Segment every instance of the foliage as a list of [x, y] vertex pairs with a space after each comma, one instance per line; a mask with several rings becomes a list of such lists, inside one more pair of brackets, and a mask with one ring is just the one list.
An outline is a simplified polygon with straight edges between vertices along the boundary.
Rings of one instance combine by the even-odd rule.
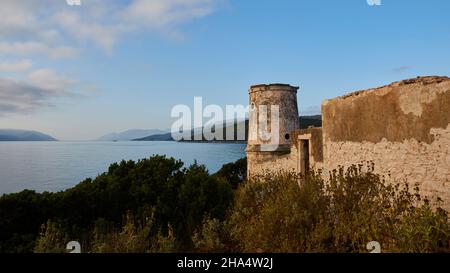
[[[161, 156], [154, 157], [136, 162], [128, 161], [112, 164], [107, 172], [94, 179], [86, 179], [73, 188], [57, 193], [37, 193], [29, 190], [14, 194], [5, 195], [0, 198], [0, 252], [30, 252], [35, 249], [47, 251], [52, 244], [59, 250], [59, 245], [53, 244], [53, 234], [55, 229], [52, 222], [47, 224], [46, 232], [39, 237], [41, 225], [52, 219], [64, 233], [65, 237], [81, 241], [86, 251], [97, 250], [106, 251], [125, 250], [138, 251], [137, 241], [150, 234], [160, 237], [161, 245], [168, 245], [174, 237], [176, 248], [185, 249], [192, 247], [192, 235], [197, 226], [201, 224], [204, 215], [208, 214], [215, 218], [223, 219], [233, 198], [233, 189], [224, 178], [210, 175], [204, 166], [194, 164], [188, 168], [183, 168], [183, 162]], [[103, 223], [104, 233], [112, 236], [117, 244], [102, 246], [98, 232], [99, 224]], [[151, 222], [140, 220], [132, 221], [127, 213], [132, 212], [135, 219], [149, 217], [148, 210], [152, 211]], [[125, 244], [125, 240], [131, 240], [130, 245]], [[92, 241], [98, 243], [93, 247]], [[97, 233], [93, 236], [95, 228]], [[141, 249], [147, 249], [146, 245]]]
[[226, 248], [231, 246], [225, 242], [229, 237], [228, 230], [230, 229], [226, 225], [225, 221], [222, 222], [217, 219], [205, 217], [201, 227], [195, 232], [193, 239], [195, 248], [197, 252], [211, 252], [215, 253], [220, 252], [228, 252], [231, 250]]
[[66, 253], [66, 243], [70, 241], [66, 236], [60, 224], [51, 220], [47, 220], [47, 224], [43, 224], [41, 227], [42, 230], [40, 234], [40, 238], [38, 240], [34, 251], [37, 253]]
[[235, 162], [226, 164], [214, 175], [225, 178], [233, 187], [235, 189], [247, 179], [247, 158], [242, 158]]
[[366, 246], [369, 241], [379, 241], [384, 252], [427, 252], [450, 251], [450, 222], [447, 214], [442, 208], [433, 209], [429, 201], [420, 197], [418, 187], [412, 194], [407, 185], [391, 185], [370, 170], [363, 173], [360, 166], [352, 166], [345, 171], [341, 169], [330, 174], [329, 180], [325, 181], [319, 173], [310, 173], [302, 178], [291, 174], [280, 174], [257, 178], [256, 181], [243, 185], [238, 191], [234, 207], [227, 220], [232, 240], [237, 244], [238, 251], [249, 252], [367, 252]]
[[183, 169], [183, 163], [172, 158], [155, 156], [141, 161], [124, 161], [111, 165], [107, 172], [93, 179], [87, 179], [71, 189], [56, 193], [38, 193], [28, 190], [15, 194], [3, 195], [0, 199], [0, 252], [66, 252], [65, 245], [70, 241], [81, 242], [83, 252], [122, 253], [198, 251], [196, 252], [367, 252], [366, 246], [369, 241], [380, 241], [383, 252], [450, 252], [450, 224], [447, 212], [440, 208], [439, 200], [434, 203], [420, 196], [418, 187], [411, 189], [407, 184], [399, 185], [388, 183], [381, 177], [373, 173], [373, 166], [369, 165], [367, 169], [360, 165], [334, 171], [325, 180], [323, 173], [311, 172], [304, 176], [287, 173], [268, 174], [244, 183], [246, 172], [246, 158], [224, 166], [218, 173], [210, 175], [204, 166], [195, 164]]
[[132, 213], [128, 212], [124, 220], [123, 226], [118, 230], [101, 219], [96, 222], [93, 234], [94, 240], [92, 248], [92, 252], [101, 253], [134, 253], [157, 252], [168, 252], [175, 249], [175, 239], [172, 231], [170, 228], [167, 236], [162, 235], [161, 232], [153, 233], [154, 214], [152, 214], [139, 220], [135, 219]]

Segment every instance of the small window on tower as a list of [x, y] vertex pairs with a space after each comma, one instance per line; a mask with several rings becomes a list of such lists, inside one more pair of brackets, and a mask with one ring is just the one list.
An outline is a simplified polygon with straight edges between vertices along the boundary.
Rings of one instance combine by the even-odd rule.
[[289, 140], [290, 139], [290, 135], [288, 134], [286, 134], [285, 137], [286, 140]]

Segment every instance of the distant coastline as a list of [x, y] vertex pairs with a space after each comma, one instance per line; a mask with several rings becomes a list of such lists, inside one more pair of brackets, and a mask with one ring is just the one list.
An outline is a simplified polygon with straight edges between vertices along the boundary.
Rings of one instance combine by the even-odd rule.
[[[214, 140], [210, 141], [205, 139], [203, 135], [195, 134], [194, 130], [190, 131], [191, 140], [182, 140], [178, 142], [203, 143], [222, 143], [239, 144], [243, 144], [247, 143], [248, 135], [248, 120], [245, 120], [245, 127], [246, 131], [244, 140], [237, 140], [237, 128], [239, 123], [235, 122], [234, 125], [230, 125], [226, 127], [222, 128], [223, 134], [223, 140]], [[315, 115], [313, 116], [299, 116], [300, 124], [300, 129], [305, 129], [311, 127], [322, 127], [322, 119], [321, 115]], [[175, 141], [172, 136], [172, 133], [161, 134], [151, 135], [146, 137], [133, 139], [132, 141]], [[226, 140], [227, 130], [231, 130], [234, 126], [234, 140]], [[243, 123], [244, 121], [240, 122]]]
[[11, 129], [0, 129], [0, 141], [3, 142], [7, 142], [28, 141], [58, 141], [57, 139], [49, 135], [40, 132], [34, 131], [23, 130]]

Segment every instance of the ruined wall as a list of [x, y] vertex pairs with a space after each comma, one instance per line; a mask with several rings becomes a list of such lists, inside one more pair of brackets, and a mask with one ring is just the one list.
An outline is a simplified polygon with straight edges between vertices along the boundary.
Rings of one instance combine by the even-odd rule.
[[290, 133], [292, 139], [292, 143], [289, 150], [282, 152], [269, 152], [247, 153], [248, 161], [252, 163], [250, 175], [253, 175], [282, 172], [289, 172], [300, 173], [301, 171], [299, 163], [300, 151], [301, 147], [300, 143], [301, 139], [306, 139], [310, 142], [309, 149], [309, 161], [311, 169], [321, 169], [323, 166], [323, 153], [322, 128], [309, 128], [307, 129], [297, 130]]
[[281, 172], [297, 172], [298, 152], [295, 146], [292, 146], [290, 151], [284, 152], [269, 152], [247, 153], [247, 161], [251, 164], [248, 170], [248, 177], [254, 177], [260, 175], [271, 174]]
[[411, 185], [418, 184], [423, 194], [431, 197], [437, 195], [444, 199], [446, 208], [450, 208], [450, 79], [445, 77], [424, 77], [403, 81], [379, 88], [354, 93], [331, 100], [325, 101], [322, 106], [324, 151], [324, 169], [328, 171], [339, 167], [370, 161], [375, 162], [375, 171], [382, 174], [390, 174], [393, 182], [407, 182]]
[[[300, 140], [308, 140], [309, 144], [309, 152], [308, 150], [309, 158], [309, 167], [316, 170], [323, 168], [323, 141], [322, 128], [316, 128], [312, 127], [312, 128], [298, 130], [292, 133], [293, 135], [293, 144], [299, 153], [301, 153], [302, 146], [300, 144]], [[296, 159], [299, 160], [299, 158]]]

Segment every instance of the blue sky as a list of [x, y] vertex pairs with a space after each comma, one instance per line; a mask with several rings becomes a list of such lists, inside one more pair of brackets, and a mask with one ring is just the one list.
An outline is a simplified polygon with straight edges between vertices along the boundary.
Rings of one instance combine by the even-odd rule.
[[83, 1], [80, 7], [66, 5], [64, 0], [3, 0], [0, 15], [0, 128], [32, 129], [42, 131], [64, 140], [90, 140], [107, 133], [134, 128], [169, 128], [174, 120], [170, 116], [171, 108], [178, 104], [192, 105], [194, 96], [202, 96], [205, 104], [248, 104], [247, 90], [250, 84], [280, 82], [300, 86], [299, 105], [301, 114], [318, 114], [321, 101], [356, 90], [370, 88], [421, 75], [450, 75], [450, 0], [381, 0], [382, 6], [369, 6], [366, 0], [171, 0]]

